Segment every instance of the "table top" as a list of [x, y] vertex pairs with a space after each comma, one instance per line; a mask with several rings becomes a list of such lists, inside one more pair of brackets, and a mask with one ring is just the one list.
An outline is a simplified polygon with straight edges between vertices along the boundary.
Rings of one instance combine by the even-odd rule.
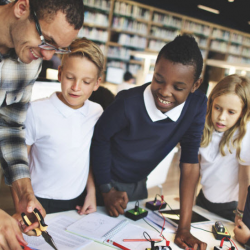
[[[234, 223], [220, 217], [198, 206], [194, 206], [192, 211], [195, 211], [207, 218], [211, 220], [211, 221], [204, 223], [195, 225], [196, 227], [200, 227], [211, 231], [215, 221], [221, 221], [227, 229], [231, 235], [231, 238], [234, 242], [239, 250], [245, 249], [235, 240], [233, 231], [234, 227]], [[212, 233], [211, 233], [194, 228], [191, 228], [191, 233], [196, 237], [202, 241], [207, 242], [207, 250], [213, 250], [214, 246], [218, 246], [220, 243], [220, 241], [215, 239]], [[74, 210], [70, 211], [59, 213], [50, 214], [46, 216], [46, 221], [58, 215], [65, 215], [75, 219], [79, 219], [83, 217], [79, 215]], [[92, 242], [91, 244], [81, 249], [84, 250], [100, 250], [100, 246], [102, 250], [109, 250], [114, 249], [108, 246], [100, 244], [96, 242]], [[170, 205], [172, 209], [179, 209], [179, 202], [174, 194], [170, 196], [165, 196], [165, 201]], [[170, 241], [170, 245], [173, 250], [181, 249], [174, 243], [175, 234], [170, 232], [164, 232], [168, 230], [164, 230], [163, 232], [165, 238]], [[135, 221], [128, 219], [130, 223], [132, 223], [147, 229], [147, 228], [153, 230], [143, 219]], [[97, 207], [97, 212], [106, 214], [106, 211], [104, 207]], [[133, 209], [135, 205], [135, 202], [129, 202], [126, 210], [129, 209]], [[145, 207], [145, 202], [154, 199], [146, 199], [148, 200], [143, 200], [139, 202], [140, 207]], [[124, 215], [119, 215], [118, 219], [124, 219]], [[226, 242], [224, 245], [230, 246], [230, 243]]]

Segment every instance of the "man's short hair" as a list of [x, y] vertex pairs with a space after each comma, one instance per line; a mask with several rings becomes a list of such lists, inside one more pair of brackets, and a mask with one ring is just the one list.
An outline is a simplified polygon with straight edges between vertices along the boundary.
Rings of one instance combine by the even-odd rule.
[[134, 78], [132, 74], [128, 71], [126, 72], [125, 72], [123, 77], [124, 81], [128, 81]]
[[[73, 26], [75, 30], [79, 30], [82, 27], [84, 18], [84, 8], [83, 1], [81, 0], [29, 0], [31, 8], [31, 10], [35, 11], [38, 18], [40, 20], [52, 21], [57, 12], [60, 11], [66, 15], [66, 19], [69, 24]], [[29, 18], [33, 19], [33, 13], [31, 13]]]
[[202, 71], [203, 64], [203, 60], [200, 49], [199, 48], [197, 42], [196, 42], [194, 37], [190, 35], [179, 35], [172, 41], [168, 43], [163, 47], [159, 53], [157, 58], [156, 63], [163, 57], [166, 59], [175, 63], [180, 63], [184, 65], [190, 65], [194, 66], [195, 70], [194, 79], [196, 81], [198, 80]]
[[104, 65], [104, 56], [99, 46], [86, 38], [79, 38], [72, 42], [72, 43], [70, 47], [71, 51], [69, 54], [65, 54], [63, 55], [61, 64], [63, 68], [63, 66], [67, 58], [75, 56], [81, 57], [85, 57], [89, 60], [95, 64], [98, 70], [98, 77], [102, 76]]

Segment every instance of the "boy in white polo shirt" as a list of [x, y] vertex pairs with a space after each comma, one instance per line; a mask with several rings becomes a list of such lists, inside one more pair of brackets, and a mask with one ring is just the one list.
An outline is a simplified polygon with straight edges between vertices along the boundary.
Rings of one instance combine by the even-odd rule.
[[92, 173], [89, 169], [90, 162], [89, 157], [89, 151], [94, 127], [103, 110], [99, 104], [92, 102], [88, 100], [93, 91], [97, 90], [101, 81], [101, 76], [103, 69], [104, 57], [99, 47], [94, 43], [85, 38], [74, 40], [71, 46], [71, 53], [63, 55], [62, 64], [59, 68], [58, 78], [61, 83], [62, 92], [53, 93], [50, 98], [43, 99], [32, 102], [27, 112], [26, 127], [26, 144], [28, 145], [29, 161], [31, 180], [35, 195], [45, 209], [47, 213], [51, 213], [70, 210], [77, 209], [79, 214], [84, 214], [96, 211], [96, 207], [95, 188]]

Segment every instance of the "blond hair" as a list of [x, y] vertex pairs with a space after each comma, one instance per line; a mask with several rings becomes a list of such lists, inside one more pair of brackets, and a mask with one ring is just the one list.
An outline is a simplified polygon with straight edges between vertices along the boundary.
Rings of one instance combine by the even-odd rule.
[[104, 65], [104, 56], [99, 46], [93, 42], [83, 37], [84, 38], [79, 38], [72, 42], [70, 46], [71, 52], [68, 54], [64, 54], [62, 58], [61, 66], [63, 67], [67, 58], [74, 56], [86, 57], [89, 60], [95, 64], [98, 70], [98, 76], [99, 78], [102, 74]]
[[[209, 96], [208, 101], [206, 119], [201, 143], [201, 147], [206, 147], [211, 141], [214, 128], [212, 121], [212, 115], [213, 101], [218, 97], [222, 95], [229, 94], [235, 94], [239, 97], [243, 104], [241, 116], [238, 120], [235, 125], [226, 131], [224, 133], [220, 142], [219, 149], [222, 156], [225, 156], [225, 152], [224, 148], [226, 145], [230, 153], [232, 153], [230, 149], [230, 143], [236, 150], [236, 155], [237, 159], [242, 161], [244, 160], [240, 159], [241, 143], [246, 133], [246, 125], [249, 120], [250, 116], [250, 81], [248, 78], [234, 74], [235, 75], [230, 75], [221, 80], [214, 88]], [[239, 129], [239, 132], [236, 138], [233, 141], [233, 136], [237, 129]]]

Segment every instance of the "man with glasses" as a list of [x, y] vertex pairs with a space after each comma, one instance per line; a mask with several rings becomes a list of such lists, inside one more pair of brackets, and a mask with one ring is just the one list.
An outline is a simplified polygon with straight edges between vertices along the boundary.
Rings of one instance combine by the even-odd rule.
[[[5, 0], [0, 0], [0, 163], [4, 173], [6, 183], [11, 185], [18, 197], [19, 202], [16, 210], [20, 212], [31, 213], [35, 207], [39, 209], [42, 214], [45, 215], [45, 211], [35, 197], [31, 186], [27, 155], [27, 149], [25, 143], [25, 128], [23, 124], [31, 95], [32, 87], [41, 69], [41, 65], [42, 59], [50, 60], [55, 52], [61, 54], [70, 52], [70, 44], [76, 37], [83, 23], [83, 0], [17, 0], [8, 4]], [[21, 249], [16, 239], [23, 241], [22, 236], [12, 219], [0, 209], [0, 249]], [[32, 228], [37, 227], [37, 223], [33, 223], [27, 230]]]

